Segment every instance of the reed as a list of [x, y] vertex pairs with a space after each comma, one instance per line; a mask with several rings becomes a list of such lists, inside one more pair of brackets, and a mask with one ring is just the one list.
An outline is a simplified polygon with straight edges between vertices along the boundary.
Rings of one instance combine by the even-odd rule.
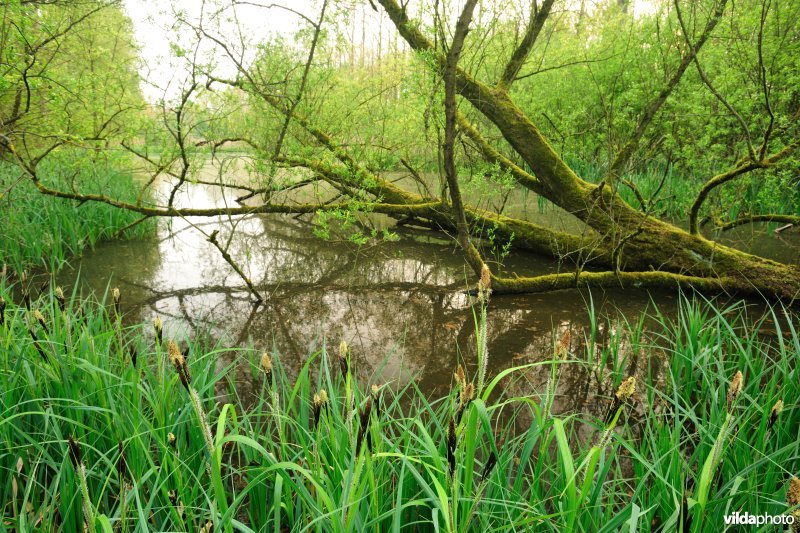
[[[7, 263], [11, 269], [19, 272], [27, 268], [41, 269], [50, 272], [59, 270], [74, 256], [104, 240], [116, 236], [118, 232], [138, 219], [139, 215], [98, 203], [82, 205], [42, 195], [29, 180], [18, 180], [19, 169], [14, 165], [0, 162], [0, 188], [5, 192], [0, 201], [0, 217], [3, 221], [3, 230], [0, 234], [0, 248], [3, 252], [3, 263]], [[48, 158], [40, 164], [40, 172], [49, 183], [61, 188], [69, 188], [77, 181], [92, 190], [133, 201], [137, 194], [137, 187], [131, 175], [122, 173], [111, 163], [94, 162], [90, 165]], [[151, 221], [137, 225], [124, 233], [123, 238], [138, 238], [151, 233], [156, 227]]]
[[[41, 295], [30, 303], [44, 318], [49, 333], [1, 288], [7, 306], [0, 334], [0, 470], [0, 505], [3, 527], [20, 531], [141, 530], [222, 531], [397, 531], [405, 529], [452, 531], [615, 531], [619, 530], [702, 531], [724, 527], [723, 516], [734, 511], [775, 514], [799, 512], [798, 411], [800, 338], [791, 312], [777, 307], [757, 319], [743, 302], [724, 306], [685, 297], [674, 320], [655, 314], [626, 326], [617, 357], [591, 359], [575, 330], [570, 343], [554, 343], [553, 354], [522, 366], [487, 370], [482, 393], [477, 392], [478, 373], [455, 367], [451, 393], [431, 399], [414, 379], [402, 386], [373, 381], [351, 348], [313, 351], [298, 369], [285, 363], [279, 352], [245, 347], [225, 348], [198, 337], [190, 341], [188, 357], [169, 339], [163, 347], [153, 343], [153, 324], [120, 325], [109, 290], [109, 304], [66, 298], [63, 307], [55, 293]], [[579, 373], [604, 379], [586, 411], [566, 412], [555, 407], [566, 390], [563, 376]], [[236, 388], [245, 367], [263, 384], [255, 406]], [[555, 378], [539, 391], [526, 376], [538, 366]], [[118, 356], [120, 327], [124, 346], [140, 354], [138, 367]], [[639, 367], [633, 368], [629, 351], [639, 353]], [[768, 338], [757, 332], [766, 327], [778, 331]], [[165, 355], [172, 371], [158, 369]]]

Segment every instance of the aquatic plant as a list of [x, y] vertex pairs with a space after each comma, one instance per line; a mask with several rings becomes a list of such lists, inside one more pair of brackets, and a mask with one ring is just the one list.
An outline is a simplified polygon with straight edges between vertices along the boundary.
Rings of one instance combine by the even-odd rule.
[[[640, 353], [638, 370], [625, 355], [589, 357], [578, 343], [528, 364], [488, 370], [482, 392], [476, 388], [479, 366], [455, 367], [451, 392], [442, 398], [430, 398], [414, 379], [402, 387], [371, 380], [349, 348], [315, 351], [290, 375], [278, 351], [213, 345], [197, 336], [183, 353], [173, 338], [163, 348], [152, 341], [152, 324], [121, 326], [112, 304], [67, 299], [64, 312], [54, 291], [31, 301], [48, 326], [29, 335], [31, 312], [2, 292], [7, 305], [0, 335], [0, 470], [0, 497], [3, 526], [20, 530], [132, 530], [255, 531], [279, 529], [333, 531], [398, 530], [404, 527], [450, 531], [541, 530], [559, 531], [680, 530], [717, 528], [729, 512], [798, 513], [798, 410], [800, 338], [788, 311], [776, 309], [755, 321], [742, 303], [718, 307], [702, 301], [683, 299], [678, 317], [649, 316], [646, 335], [637, 321], [624, 333], [631, 344], [618, 348]], [[527, 381], [527, 372], [537, 367], [580, 370], [603, 380], [587, 411], [554, 413], [552, 397], [564, 394], [558, 379], [541, 391]], [[255, 404], [235, 386], [243, 369], [253, 369], [262, 389]], [[138, 367], [121, 355], [131, 348], [141, 355]], [[777, 332], [767, 338], [757, 330], [768, 326]], [[158, 361], [169, 361], [171, 370], [165, 372]], [[602, 373], [594, 372], [599, 361], [606, 361]]]
[[[155, 227], [153, 221], [136, 222], [142, 218], [134, 213], [126, 212], [104, 204], [92, 203], [83, 205], [41, 195], [30, 181], [18, 179], [19, 168], [14, 165], [0, 162], [0, 182], [4, 192], [0, 196], [0, 217], [3, 221], [3, 230], [0, 234], [0, 248], [3, 252], [3, 263], [8, 264], [11, 270], [18, 272], [31, 267], [51, 272], [59, 270], [74, 256], [79, 255], [87, 248], [92, 248], [100, 241], [114, 237], [136, 238], [151, 234]], [[94, 183], [94, 188], [131, 200], [135, 200], [138, 190], [132, 175], [123, 173], [112, 164], [101, 164], [97, 162], [92, 166], [76, 166], [74, 162], [56, 159], [41, 162], [43, 172], [51, 183], [67, 187], [77, 181]]]

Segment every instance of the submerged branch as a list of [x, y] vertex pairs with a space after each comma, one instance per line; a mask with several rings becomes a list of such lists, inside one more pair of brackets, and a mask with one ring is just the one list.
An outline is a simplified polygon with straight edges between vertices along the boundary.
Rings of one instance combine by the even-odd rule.
[[219, 243], [217, 238], [218, 230], [214, 230], [208, 238], [208, 242], [215, 246], [223, 258], [244, 282], [251, 293], [259, 304], [263, 302], [263, 299], [252, 283], [250, 279], [242, 270], [229, 254], [226, 248]]
[[760, 294], [758, 288], [740, 279], [722, 277], [718, 278], [693, 276], [661, 271], [639, 272], [618, 272], [609, 271], [605, 272], [593, 272], [563, 273], [521, 278], [493, 278], [492, 287], [495, 294], [512, 294], [537, 293], [582, 287], [603, 288], [657, 288], [672, 289], [677, 288], [697, 290], [703, 292], [721, 292], [735, 291], [742, 294]]
[[717, 226], [722, 231], [726, 231], [742, 225], [761, 222], [778, 222], [793, 225], [800, 225], [800, 216], [775, 214], [765, 214], [761, 215], [755, 215], [742, 217], [724, 224]]

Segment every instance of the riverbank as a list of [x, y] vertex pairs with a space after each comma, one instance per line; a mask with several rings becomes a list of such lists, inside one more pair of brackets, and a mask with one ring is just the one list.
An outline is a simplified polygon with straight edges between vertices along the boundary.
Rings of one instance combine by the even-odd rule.
[[[399, 524], [462, 531], [521, 529], [599, 531], [625, 527], [704, 530], [722, 526], [726, 513], [779, 514], [791, 512], [786, 491], [798, 469], [798, 411], [800, 335], [779, 311], [754, 324], [741, 303], [720, 310], [704, 302], [682, 300], [677, 318], [627, 324], [617, 332], [628, 340], [602, 352], [573, 352], [569, 337], [556, 339], [546, 360], [484, 375], [475, 361], [465, 361], [466, 370], [454, 369], [450, 394], [432, 399], [412, 381], [398, 388], [359, 368], [357, 351], [334, 345], [311, 353], [301, 368], [286, 368], [279, 352], [260, 353], [246, 346], [223, 347], [202, 339], [172, 339], [149, 323], [123, 328], [110, 290], [107, 303], [62, 299], [58, 292], [43, 294], [27, 310], [8, 301], [0, 328], [0, 422], [3, 517], [5, 527], [80, 531], [87, 516], [95, 529], [201, 530], [210, 521], [214, 530], [264, 530], [280, 525], [329, 531], [386, 530]], [[594, 409], [554, 415], [552, 407], [560, 378], [574, 369], [587, 370]], [[552, 378], [543, 386], [528, 381], [529, 371], [545, 365]], [[258, 382], [257, 391], [239, 389], [240, 381]]]
[[[21, 175], [21, 171], [16, 165], [0, 164], [0, 216], [3, 220], [3, 230], [0, 234], [1, 268], [17, 274], [29, 269], [51, 273], [60, 270], [69, 260], [94, 247], [98, 242], [114, 238], [138, 238], [153, 233], [155, 225], [150, 222], [138, 224], [123, 232], [121, 231], [141, 218], [136, 214], [123, 211], [104, 204], [94, 202], [81, 205], [75, 202], [45, 196], [39, 193], [30, 181]], [[64, 189], [69, 189], [73, 183], [126, 200], [136, 199], [137, 191], [132, 175], [115, 169], [114, 162], [94, 162], [90, 165], [60, 158], [42, 163], [41, 173], [51, 182]]]

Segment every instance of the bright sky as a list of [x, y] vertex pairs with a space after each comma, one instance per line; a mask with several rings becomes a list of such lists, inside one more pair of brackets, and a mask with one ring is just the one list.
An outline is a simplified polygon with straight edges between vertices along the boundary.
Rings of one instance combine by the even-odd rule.
[[[176, 42], [186, 44], [193, 39], [192, 33], [185, 27], [179, 30], [175, 24], [178, 13], [190, 20], [198, 20], [203, 12], [204, 0], [124, 0], [125, 9], [134, 26], [135, 37], [140, 45], [143, 64], [142, 77], [150, 82], [143, 84], [143, 92], [148, 100], [155, 101], [167, 94], [172, 97], [179, 93], [178, 83], [186, 77], [185, 62], [174, 57], [170, 44]], [[245, 5], [236, 6], [235, 14], [246, 40], [260, 40], [270, 35], [278, 34], [289, 37], [300, 29], [308, 28], [308, 23], [299, 16], [284, 9], [263, 7], [280, 2], [273, 0], [241, 0]], [[375, 14], [363, 0], [352, 0], [360, 9], [354, 11], [360, 29], [361, 17], [366, 17], [367, 39], [368, 44], [381, 24], [388, 26], [386, 19]], [[315, 20], [319, 17], [319, 0], [284, 0], [282, 4]], [[236, 41], [237, 22], [231, 18], [235, 11], [228, 9], [221, 21], [223, 38], [227, 42]], [[633, 16], [652, 14], [656, 9], [657, 0], [632, 0]], [[236, 73], [233, 66], [219, 50], [214, 56], [219, 61], [218, 72], [221, 76], [232, 76]], [[580, 5], [579, 0], [568, 0], [567, 9], [573, 1], [577, 10]], [[213, 49], [209, 46], [204, 49], [205, 54], [213, 54]], [[205, 20], [210, 16], [208, 5], [206, 6]], [[587, 6], [590, 10], [594, 1], [588, 0]], [[252, 57], [245, 56], [245, 64]], [[362, 39], [359, 31], [356, 39]]]
[[[179, 13], [189, 20], [198, 20], [201, 15], [204, 3], [200, 0], [124, 0], [125, 9], [134, 26], [135, 37], [140, 46], [143, 63], [142, 77], [161, 87], [146, 84], [142, 87], [148, 100], [155, 100], [163, 96], [167, 84], [174, 85], [184, 70], [185, 62], [175, 58], [170, 45], [176, 42], [186, 44], [194, 37], [187, 28], [177, 29], [175, 23]], [[307, 23], [300, 17], [286, 10], [275, 8], [268, 9], [251, 5], [243, 5], [236, 8], [239, 24], [246, 39], [261, 38], [271, 34], [282, 34], [288, 37], [298, 30], [307, 27]], [[319, 17], [313, 0], [291, 0], [287, 5], [313, 19]], [[235, 41], [237, 23], [234, 19], [222, 21], [225, 41]], [[233, 65], [222, 62], [219, 69], [226, 75], [234, 75]], [[233, 10], [227, 10], [226, 17], [233, 17]], [[177, 89], [173, 87], [167, 94], [174, 94]], [[218, 59], [224, 54], [215, 54]], [[259, 4], [258, 0], [254, 0], [252, 4]], [[265, 0], [263, 6], [271, 3]]]

